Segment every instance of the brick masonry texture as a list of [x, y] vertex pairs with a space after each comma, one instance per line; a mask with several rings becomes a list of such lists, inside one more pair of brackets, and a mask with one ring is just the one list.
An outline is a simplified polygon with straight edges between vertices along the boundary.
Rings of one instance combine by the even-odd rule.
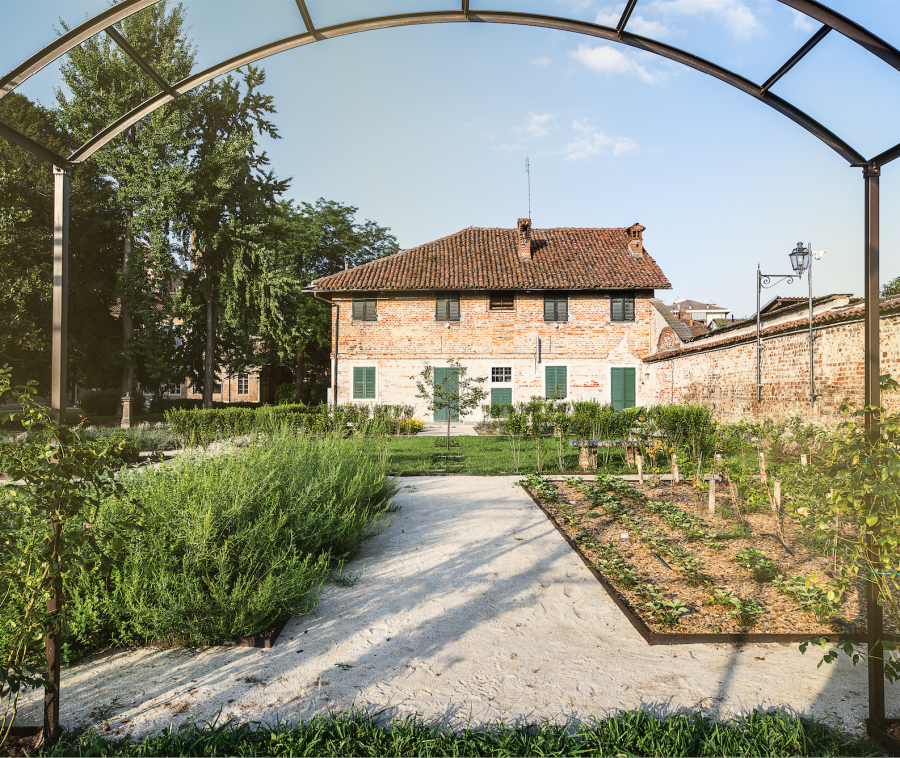
[[[650, 353], [650, 291], [637, 292], [634, 323], [610, 321], [610, 293], [569, 292], [569, 321], [557, 323], [543, 321], [543, 293], [515, 292], [515, 310], [507, 312], [489, 311], [488, 293], [461, 293], [459, 322], [435, 321], [435, 295], [418, 292], [394, 293], [378, 299], [378, 322], [360, 322], [351, 320], [351, 298], [332, 296], [340, 309], [333, 309], [333, 327], [338, 331], [338, 402], [360, 402], [352, 397], [353, 366], [377, 365], [377, 399], [369, 402], [415, 404], [418, 418], [429, 419], [424, 402], [417, 399], [414, 379], [426, 361], [435, 366], [445, 366], [447, 357], [458, 358], [469, 370], [469, 376], [490, 376], [492, 366], [513, 366], [513, 396], [516, 401], [544, 394], [544, 365], [568, 365], [569, 399], [609, 400], [610, 367], [629, 366], [636, 368], [638, 402], [642, 396], [642, 357]], [[537, 338], [541, 340], [541, 363], [536, 362]]]
[[[778, 419], [797, 415], [827, 426], [845, 420], [838, 408], [846, 397], [861, 407], [863, 400], [864, 357], [863, 352], [864, 325], [861, 320], [822, 324], [814, 329], [815, 341], [814, 365], [816, 392], [823, 395], [812, 405], [809, 399], [809, 342], [807, 329], [792, 330], [766, 338], [763, 343], [761, 403], [756, 402], [756, 376], [755, 341], [746, 341], [717, 348], [713, 345], [671, 357], [657, 356], [645, 363], [646, 381], [644, 397], [651, 404], [693, 401], [713, 403], [718, 419], [730, 421], [768, 416]], [[880, 323], [881, 372], [900, 379], [900, 313], [885, 313], [883, 308]], [[885, 406], [900, 411], [899, 393], [889, 393], [885, 398]]]

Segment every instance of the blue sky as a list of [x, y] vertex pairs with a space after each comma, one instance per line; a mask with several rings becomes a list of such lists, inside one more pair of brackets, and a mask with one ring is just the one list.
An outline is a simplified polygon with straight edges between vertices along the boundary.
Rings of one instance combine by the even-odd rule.
[[[645, 243], [674, 286], [658, 296], [712, 300], [741, 316], [754, 312], [756, 263], [767, 273], [789, 273], [788, 254], [799, 239], [827, 252], [814, 271], [815, 292], [862, 292], [863, 186], [861, 173], [813, 136], [756, 100], [712, 78], [657, 57], [581, 35], [519, 26], [471, 23], [427, 25], [362, 33], [317, 43], [263, 60], [269, 93], [274, 94], [282, 140], [266, 145], [277, 174], [293, 178], [289, 196], [310, 202], [321, 196], [360, 207], [358, 215], [391, 227], [404, 249], [470, 226], [511, 227], [527, 212], [525, 157], [530, 158], [532, 219], [536, 227], [646, 225]], [[774, 0], [639, 0], [628, 28], [710, 59], [759, 83], [766, 80], [820, 25]], [[805, 110], [869, 158], [900, 141], [900, 74], [833, 31], [772, 90]], [[304, 30], [294, 0], [187, 0], [186, 14], [202, 68], [242, 51]], [[5, 72], [52, 39], [59, 17], [73, 25], [107, 6], [103, 0], [0, 0], [4, 21], [0, 37], [0, 66]], [[456, 0], [307, 0], [314, 23], [323, 26], [363, 16], [458, 7]], [[525, 10], [614, 25], [623, 4], [610, 0], [471, 0], [472, 9]], [[898, 203], [900, 196], [899, 161], [884, 168], [881, 183], [881, 274], [883, 282], [900, 274]], [[828, 0], [828, 4], [900, 48], [900, 3], [896, 0]], [[53, 65], [17, 90], [50, 106], [60, 79]], [[764, 294], [804, 295], [805, 280]]]

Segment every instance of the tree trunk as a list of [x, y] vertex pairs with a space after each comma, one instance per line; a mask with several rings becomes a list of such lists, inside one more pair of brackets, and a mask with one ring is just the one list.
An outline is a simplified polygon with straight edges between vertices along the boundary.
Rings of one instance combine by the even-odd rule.
[[215, 285], [213, 275], [208, 271], [206, 277], [206, 336], [204, 362], [204, 370], [203, 407], [209, 410], [212, 406], [213, 385], [215, 381], [216, 365], [215, 357], [216, 353], [217, 309], [215, 302]]
[[[129, 273], [133, 248], [131, 233], [131, 224], [132, 212], [129, 208], [126, 213], [124, 241], [123, 246], [123, 262], [122, 269], [126, 279], [125, 287], [121, 289], [120, 309], [123, 331], [123, 350], [125, 363], [123, 367], [120, 388], [120, 398], [131, 392], [133, 375], [133, 364], [132, 359], [127, 353], [133, 330], [133, 323], [128, 302], [127, 291], [128, 286], [127, 277]], [[117, 417], [120, 421], [122, 417], [122, 407], [121, 402], [118, 406]]]
[[303, 402], [303, 391], [305, 379], [305, 344], [300, 344], [297, 348], [295, 358], [295, 402], [299, 403]]

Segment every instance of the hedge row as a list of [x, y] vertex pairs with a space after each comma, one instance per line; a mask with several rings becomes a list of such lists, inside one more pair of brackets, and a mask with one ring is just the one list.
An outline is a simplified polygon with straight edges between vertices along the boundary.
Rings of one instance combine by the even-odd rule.
[[301, 404], [257, 407], [256, 408], [190, 409], [173, 409], [166, 412], [166, 420], [176, 438], [184, 446], [205, 446], [216, 440], [256, 433], [272, 434], [277, 430], [288, 428], [320, 436], [336, 431], [345, 431], [351, 428], [357, 433], [368, 436], [379, 436], [418, 432], [422, 425], [413, 419], [414, 407], [401, 405], [322, 405], [311, 407]]
[[198, 445], [205, 446], [216, 440], [260, 432], [271, 433], [286, 426], [295, 428], [304, 425], [301, 419], [303, 415], [311, 413], [307, 406], [300, 404], [293, 405], [265, 406], [255, 408], [233, 407], [214, 409], [190, 409], [178, 408], [167, 410], [165, 414], [166, 421], [176, 438], [182, 445], [189, 446]]

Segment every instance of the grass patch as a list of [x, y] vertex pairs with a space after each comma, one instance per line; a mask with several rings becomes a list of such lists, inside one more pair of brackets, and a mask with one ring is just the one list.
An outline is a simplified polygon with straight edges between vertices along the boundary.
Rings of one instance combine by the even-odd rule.
[[[462, 456], [462, 465], [451, 470], [472, 474], [516, 474], [512, 453], [506, 436], [453, 436], [450, 452], [451, 456]], [[419, 437], [401, 438], [395, 437], [387, 440], [387, 452], [390, 471], [397, 475], [433, 473], [436, 468], [447, 468], [436, 464], [437, 447], [444, 447], [443, 439], [434, 437]], [[541, 440], [543, 472], [548, 473], [559, 473], [556, 444], [552, 438], [546, 438]], [[522, 443], [522, 462], [518, 473], [529, 473], [537, 471], [533, 439], [528, 439]], [[566, 446], [564, 457], [565, 471], [582, 473], [578, 467], [578, 448]], [[621, 472], [626, 470], [624, 454], [621, 450], [612, 450], [609, 466], [602, 469], [608, 472]]]
[[661, 717], [637, 710], [586, 723], [572, 723], [562, 726], [546, 723], [512, 726], [496, 723], [458, 732], [441, 730], [411, 717], [385, 725], [377, 723], [371, 716], [356, 712], [333, 717], [317, 717], [303, 724], [268, 727], [259, 724], [190, 726], [180, 731], [173, 728], [142, 741], [106, 739], [92, 732], [64, 736], [56, 745], [37, 753], [44, 756], [422, 756], [618, 756], [872, 756], [882, 753], [874, 743], [866, 740], [851, 741], [819, 721], [777, 712], [754, 711], [747, 716], [719, 722], [695, 712], [685, 711]]
[[159, 468], [130, 471], [126, 476], [126, 497], [104, 501], [94, 530], [101, 548], [120, 557], [120, 567], [106, 580], [85, 572], [76, 575], [65, 587], [71, 610], [65, 641], [71, 658], [76, 651], [111, 645], [141, 644], [157, 640], [199, 645], [231, 637], [268, 632], [280, 618], [311, 612], [332, 569], [357, 552], [362, 542], [383, 530], [391, 520], [386, 511], [397, 487], [377, 455], [362, 440], [332, 437], [323, 439], [281, 435], [236, 451], [211, 457], [186, 455]]

